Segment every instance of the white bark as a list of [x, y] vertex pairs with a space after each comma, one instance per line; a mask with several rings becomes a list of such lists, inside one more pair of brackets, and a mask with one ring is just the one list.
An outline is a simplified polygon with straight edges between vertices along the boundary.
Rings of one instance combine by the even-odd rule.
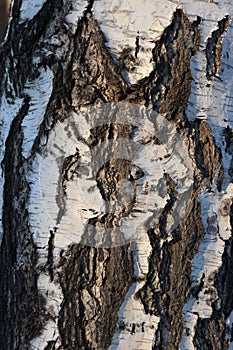
[[219, 2], [197, 1], [115, 1], [37, 0], [33, 2], [13, 0], [11, 6], [11, 14], [7, 34], [0, 48], [0, 157], [2, 168], [0, 187], [1, 214], [0, 291], [1, 350], [36, 349], [40, 350], [59, 349], [224, 349], [233, 347], [232, 332], [233, 295], [231, 291], [233, 262], [232, 251], [232, 140], [233, 136], [232, 95], [232, 3], [228, 0]]

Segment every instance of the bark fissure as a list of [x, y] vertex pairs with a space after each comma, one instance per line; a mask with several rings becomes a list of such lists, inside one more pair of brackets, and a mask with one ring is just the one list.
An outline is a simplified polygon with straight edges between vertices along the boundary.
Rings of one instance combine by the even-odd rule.
[[224, 32], [226, 31], [230, 23], [230, 16], [225, 16], [222, 20], [218, 22], [218, 26], [219, 28], [215, 31], [213, 32], [211, 38], [208, 38], [207, 44], [206, 47], [206, 60], [207, 58], [206, 75], [208, 80], [212, 80], [219, 77], [221, 65], [222, 51], [222, 40]]

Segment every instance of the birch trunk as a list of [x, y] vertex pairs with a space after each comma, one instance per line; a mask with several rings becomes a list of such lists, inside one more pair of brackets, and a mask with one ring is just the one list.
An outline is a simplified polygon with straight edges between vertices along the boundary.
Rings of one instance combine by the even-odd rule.
[[1, 203], [0, 246], [0, 348], [4, 350], [109, 349], [231, 349], [233, 345], [233, 283], [232, 194], [233, 87], [232, 8], [231, 0], [221, 2], [160, 0], [156, 1], [54, 0], [12, 0], [7, 33], [0, 47], [0, 147], [1, 169], [0, 196]]

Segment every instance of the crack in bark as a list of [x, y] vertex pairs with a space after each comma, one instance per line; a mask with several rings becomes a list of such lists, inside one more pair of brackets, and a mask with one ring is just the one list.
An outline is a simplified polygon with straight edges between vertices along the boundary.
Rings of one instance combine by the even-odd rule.
[[218, 26], [219, 28], [213, 32], [211, 37], [207, 39], [206, 52], [206, 57], [207, 61], [206, 70], [206, 76], [208, 80], [212, 80], [215, 78], [219, 78], [222, 56], [222, 38], [224, 33], [227, 29], [230, 23], [230, 16], [225, 16], [222, 20], [218, 22]]
[[50, 230], [50, 235], [48, 243], [48, 251], [47, 264], [48, 272], [50, 276], [50, 281], [53, 282], [54, 276], [54, 269], [53, 265], [54, 261], [53, 253], [54, 249], [54, 244], [55, 232], [52, 230]]

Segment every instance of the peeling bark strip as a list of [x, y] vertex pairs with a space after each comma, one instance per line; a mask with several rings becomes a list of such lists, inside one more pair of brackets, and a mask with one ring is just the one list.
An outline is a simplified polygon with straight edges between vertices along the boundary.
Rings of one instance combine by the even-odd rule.
[[1, 239], [0, 256], [0, 348], [4, 350], [119, 349], [228, 349], [233, 345], [232, 242], [233, 205], [232, 164], [233, 97], [232, 68], [233, 47], [232, 5], [225, 0], [218, 4], [204, 1], [182, 3], [182, 9], [172, 0], [145, 1], [101, 0], [80, 1], [76, 0], [37, 0], [33, 2], [13, 0], [6, 39], [0, 46], [0, 155], [2, 180], [0, 184], [1, 215], [0, 230]]

